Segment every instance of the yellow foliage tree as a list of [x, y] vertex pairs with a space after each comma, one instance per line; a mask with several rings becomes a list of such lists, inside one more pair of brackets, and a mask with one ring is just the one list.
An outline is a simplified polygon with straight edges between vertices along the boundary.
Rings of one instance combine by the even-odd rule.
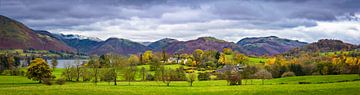
[[152, 51], [151, 50], [147, 50], [147, 52], [146, 50], [142, 56], [143, 59], [142, 59], [146, 65], [147, 64], [150, 62], [151, 62], [151, 60], [153, 56]]
[[51, 78], [51, 76], [52, 72], [49, 66], [46, 61], [41, 58], [37, 58], [31, 61], [31, 65], [28, 68], [26, 74], [26, 76], [30, 79], [37, 81], [39, 81], [40, 84], [44, 78]]

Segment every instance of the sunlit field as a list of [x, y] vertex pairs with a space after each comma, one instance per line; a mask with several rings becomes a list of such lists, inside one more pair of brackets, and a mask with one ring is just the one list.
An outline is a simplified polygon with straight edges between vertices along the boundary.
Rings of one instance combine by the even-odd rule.
[[[276, 95], [280, 94], [297, 95], [323, 94], [328, 95], [357, 95], [360, 88], [360, 81], [356, 81], [360, 78], [358, 75], [330, 75], [326, 76], [306, 76], [296, 77], [280, 78], [276, 79], [266, 80], [264, 85], [261, 84], [261, 80], [253, 80], [252, 85], [249, 79], [246, 85], [232, 86], [228, 86], [226, 80], [204, 81], [195, 81], [193, 87], [190, 87], [187, 82], [183, 81], [172, 82], [168, 88], [163, 82], [157, 81], [145, 81], [131, 82], [130, 85], [126, 82], [118, 82], [118, 86], [114, 86], [113, 83], [103, 82], [95, 84], [91, 82], [67, 82], [63, 85], [59, 85], [55, 84], [49, 86], [42, 84], [38, 84], [37, 82], [29, 80], [27, 78], [19, 76], [0, 76], [0, 92], [3, 92], [2, 95], [18, 95], [29, 94], [52, 95], [77, 94], [75, 95], [94, 94], [98, 95], [115, 94], [126, 95], [133, 94], [162, 95], [208, 95], [216, 95], [257, 94], [261, 95], [264, 94], [271, 94]], [[311, 82], [311, 84], [298, 84], [298, 82]]]

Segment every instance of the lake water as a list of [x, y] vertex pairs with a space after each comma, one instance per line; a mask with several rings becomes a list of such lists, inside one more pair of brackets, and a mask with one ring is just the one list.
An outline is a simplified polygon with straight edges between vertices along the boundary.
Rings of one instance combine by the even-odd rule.
[[[70, 65], [75, 65], [76, 61], [75, 59], [58, 59], [57, 62], [58, 60], [58, 65], [55, 67], [60, 68], [64, 68], [67, 64]], [[89, 61], [86, 59], [80, 59], [79, 62], [80, 60], [80, 64], [81, 64], [85, 61]], [[51, 59], [50, 59], [46, 61], [48, 62], [48, 63], [51, 67]], [[24, 61], [21, 62], [24, 63]]]

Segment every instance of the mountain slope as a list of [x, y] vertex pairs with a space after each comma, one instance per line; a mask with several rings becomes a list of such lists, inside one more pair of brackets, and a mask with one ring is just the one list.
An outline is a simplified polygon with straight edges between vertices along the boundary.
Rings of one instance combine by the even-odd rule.
[[237, 42], [237, 45], [244, 47], [247, 50], [253, 55], [273, 55], [282, 53], [290, 50], [294, 48], [303, 46], [307, 44], [308, 43], [298, 41], [296, 40], [291, 40], [287, 39], [279, 38], [275, 36], [270, 36], [268, 37], [259, 37], [245, 38]]
[[246, 52], [242, 47], [236, 45], [235, 43], [229, 42], [222, 40], [217, 39], [213, 37], [201, 37], [195, 40], [183, 41], [176, 42], [167, 46], [166, 49], [167, 52], [170, 53], [178, 53], [176, 52], [183, 53], [191, 53], [195, 50], [197, 49], [208, 50], [213, 50], [222, 51], [224, 47], [225, 48], [230, 48], [241, 53], [248, 54], [247, 50]]
[[359, 48], [360, 47], [352, 44], [346, 43], [340, 40], [326, 39], [321, 39], [316, 42], [306, 45], [302, 47], [296, 48], [293, 49], [286, 53], [291, 54], [297, 54], [301, 52], [318, 52], [316, 51], [322, 52], [326, 52], [339, 51], [343, 50], [347, 51], [352, 50]]
[[149, 49], [145, 46], [139, 43], [135, 42], [125, 39], [114, 38], [110, 38], [103, 42], [102, 42], [93, 48], [92, 49], [89, 53], [90, 54], [96, 54], [100, 55], [108, 53], [112, 53], [128, 55], [131, 54], [141, 53]]
[[154, 51], [160, 51], [164, 48], [165, 49], [170, 45], [174, 43], [179, 42], [178, 40], [169, 38], [165, 38], [160, 40], [159, 40], [148, 45], [148, 47]]
[[53, 37], [39, 33], [37, 33], [32, 30], [23, 24], [4, 16], [0, 15], [0, 48], [3, 49], [31, 49], [48, 50], [61, 51], [74, 52], [73, 48], [68, 46], [64, 43]]
[[100, 39], [96, 38], [91, 38], [78, 35], [71, 35], [73, 34], [68, 35], [60, 34], [56, 34], [58, 37], [60, 39], [68, 45], [78, 50], [79, 52], [87, 54], [93, 50], [91, 49], [98, 45], [102, 42]]

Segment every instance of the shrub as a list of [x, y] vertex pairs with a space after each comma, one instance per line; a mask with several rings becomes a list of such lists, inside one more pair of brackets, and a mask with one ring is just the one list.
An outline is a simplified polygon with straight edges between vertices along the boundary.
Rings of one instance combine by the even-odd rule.
[[225, 74], [219, 73], [215, 73], [216, 77], [216, 80], [225, 80], [226, 78]]
[[299, 82], [299, 84], [311, 84], [311, 82]]
[[11, 74], [11, 70], [5, 70], [1, 73], [4, 75], [6, 75], [10, 76]]
[[25, 72], [19, 69], [14, 69], [12, 70], [5, 70], [1, 73], [4, 75], [13, 76], [21, 76], [25, 75]]
[[194, 73], [194, 70], [187, 70], [184, 72], [189, 73]]
[[61, 85], [65, 84], [65, 80], [61, 78], [56, 80], [56, 84]]
[[291, 77], [296, 76], [294, 72], [288, 71], [290, 72], [287, 72], [283, 73], [281, 77]]
[[52, 85], [51, 78], [43, 78], [42, 80], [45, 85]]
[[205, 71], [207, 69], [203, 68], [199, 68], [198, 71]]
[[146, 80], [150, 81], [154, 81], [155, 79], [154, 75], [147, 73], [146, 78]]
[[198, 76], [198, 80], [201, 81], [210, 80], [210, 74], [205, 72], [206, 73], [198, 73], [199, 75]]
[[239, 73], [237, 72], [230, 71], [226, 71], [225, 74], [226, 79], [229, 85], [241, 85], [241, 78]]

